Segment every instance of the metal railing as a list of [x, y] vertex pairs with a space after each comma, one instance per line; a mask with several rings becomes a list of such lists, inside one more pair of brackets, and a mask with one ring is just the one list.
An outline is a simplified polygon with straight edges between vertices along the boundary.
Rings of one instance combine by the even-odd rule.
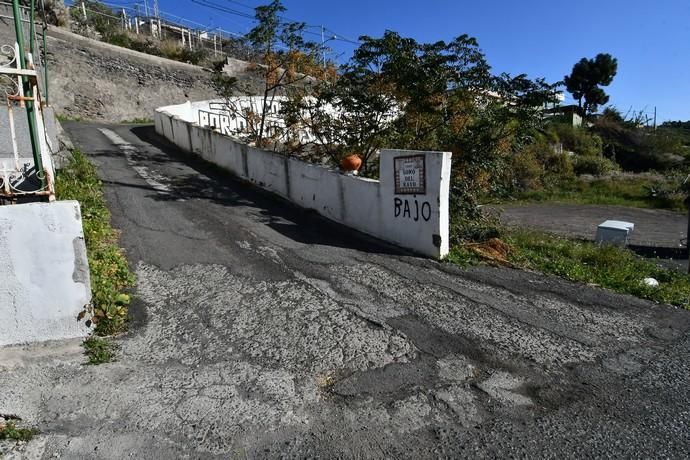
[[[15, 43], [0, 46], [0, 55], [4, 58], [0, 66], [0, 80], [4, 85], [4, 96], [7, 109], [10, 142], [13, 156], [9, 159], [0, 159], [0, 201], [5, 202], [13, 202], [22, 197], [47, 197], [49, 201], [54, 200], [54, 171], [50, 153], [51, 147], [46, 131], [43, 116], [43, 102], [39, 85], [39, 72], [34, 63], [35, 44], [36, 40], [34, 14], [36, 4], [32, 0], [29, 12], [29, 46], [25, 48], [25, 38], [22, 18], [26, 13], [20, 6], [18, 0], [13, 0], [12, 5], [16, 39]], [[28, 132], [33, 160], [33, 164], [24, 161], [19, 150], [19, 145], [15, 120], [15, 112], [19, 108], [26, 112]], [[47, 88], [47, 71], [45, 76]], [[0, 92], [0, 103], [3, 96]]]
[[[217, 27], [192, 21], [183, 17], [160, 11], [158, 15], [148, 14], [154, 12], [142, 11], [137, 5], [137, 8], [100, 2], [104, 6], [110, 9], [111, 14], [89, 8], [86, 3], [80, 0], [65, 1], [70, 16], [80, 27], [84, 29], [96, 19], [105, 21], [115, 30], [130, 34], [141, 39], [151, 38], [162, 42], [167, 41], [177, 42], [178, 46], [193, 51], [203, 50], [218, 59], [230, 56], [244, 58], [250, 54], [248, 49], [243, 53], [235, 46], [228, 50], [228, 43], [235, 43], [243, 39], [243, 35]], [[87, 30], [78, 30], [74, 31], [84, 34]]]

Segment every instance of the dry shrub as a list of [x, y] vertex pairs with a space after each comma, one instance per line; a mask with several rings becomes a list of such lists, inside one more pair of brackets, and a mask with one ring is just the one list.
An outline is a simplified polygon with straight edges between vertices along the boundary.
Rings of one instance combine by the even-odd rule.
[[508, 257], [512, 250], [511, 246], [498, 238], [492, 238], [484, 242], [478, 243], [469, 243], [462, 245], [483, 259], [490, 262], [505, 266], [512, 266], [511, 262], [508, 261]]
[[527, 149], [518, 153], [512, 157], [511, 165], [511, 169], [513, 180], [513, 186], [520, 191], [535, 190], [540, 189], [542, 185], [542, 177], [544, 173], [544, 168], [533, 151]]

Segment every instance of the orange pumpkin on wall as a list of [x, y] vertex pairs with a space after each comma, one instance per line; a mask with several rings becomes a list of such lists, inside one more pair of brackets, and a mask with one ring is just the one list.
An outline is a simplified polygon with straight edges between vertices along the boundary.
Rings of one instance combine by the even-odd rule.
[[340, 166], [341, 170], [346, 171], [358, 171], [362, 164], [362, 158], [357, 154], [351, 154], [341, 159]]

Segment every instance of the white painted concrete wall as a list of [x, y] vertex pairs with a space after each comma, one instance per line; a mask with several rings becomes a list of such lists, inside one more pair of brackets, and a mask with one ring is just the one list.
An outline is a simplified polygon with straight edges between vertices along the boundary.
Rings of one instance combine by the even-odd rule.
[[[329, 169], [280, 154], [255, 148], [218, 133], [207, 127], [199, 127], [196, 117], [199, 108], [208, 103], [187, 103], [180, 105], [158, 108], [154, 116], [156, 131], [183, 150], [197, 155], [264, 189], [275, 193], [302, 207], [315, 210], [325, 217], [370, 235], [437, 259], [446, 256], [449, 250], [449, 193], [451, 152], [418, 152], [395, 150], [385, 150], [380, 153], [380, 181], [345, 175]], [[399, 195], [395, 194], [394, 158], [411, 154], [424, 155], [426, 166], [426, 193], [417, 195]]]
[[50, 203], [40, 203], [0, 206], [0, 346], [32, 342], [80, 337], [86, 336], [89, 330], [83, 322], [77, 322], [77, 316], [90, 301], [91, 296], [89, 274], [79, 203], [75, 201], [61, 201]]
[[[247, 116], [248, 113], [259, 114], [263, 111], [263, 96], [237, 96], [228, 101], [218, 99], [207, 101], [195, 102], [180, 109], [181, 117], [186, 121], [195, 122], [203, 127], [212, 126], [220, 133], [240, 139], [245, 139], [251, 134], [250, 123], [254, 123], [254, 131], [258, 130], [258, 120], [250, 121]], [[281, 96], [276, 96], [267, 107], [268, 111], [265, 121], [264, 132], [267, 137], [282, 139], [284, 135], [291, 136], [295, 133], [287, 132], [284, 120], [280, 114], [282, 103], [287, 97]], [[308, 128], [304, 127], [299, 132], [300, 142], [311, 142], [320, 143], [320, 140], [315, 137]], [[333, 113], [337, 112], [335, 108], [329, 106], [325, 109]]]

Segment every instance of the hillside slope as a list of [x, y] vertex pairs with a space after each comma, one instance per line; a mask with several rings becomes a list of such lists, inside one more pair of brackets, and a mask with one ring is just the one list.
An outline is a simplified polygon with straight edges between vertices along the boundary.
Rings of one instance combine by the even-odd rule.
[[[211, 71], [204, 68], [138, 52], [87, 38], [56, 27], [50, 27], [47, 43], [50, 86], [50, 103], [58, 114], [69, 117], [108, 122], [117, 122], [136, 119], [152, 119], [155, 108], [162, 106], [181, 103], [187, 100], [202, 100], [214, 97], [215, 92], [211, 84]], [[10, 19], [0, 18], [0, 44], [12, 44], [15, 40], [13, 25]], [[244, 85], [250, 88], [256, 85], [256, 81], [246, 75], [237, 75]]]

